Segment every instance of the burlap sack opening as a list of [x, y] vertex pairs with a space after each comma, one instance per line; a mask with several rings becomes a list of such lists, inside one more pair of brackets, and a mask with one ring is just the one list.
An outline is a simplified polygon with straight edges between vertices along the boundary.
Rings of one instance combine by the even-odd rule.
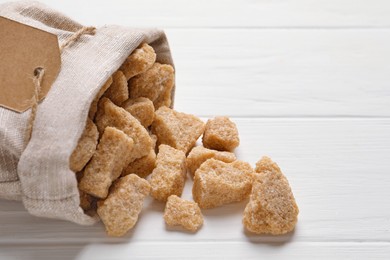
[[[173, 65], [169, 48], [165, 34], [161, 30], [151, 29], [137, 29], [111, 25], [97, 28], [95, 36], [84, 35], [71, 46], [63, 51], [61, 71], [46, 98], [40, 103], [35, 121], [31, 139], [26, 148], [24, 142], [27, 121], [30, 115], [30, 110], [23, 113], [19, 113], [0, 107], [0, 198], [7, 199], [22, 200], [27, 210], [32, 214], [38, 216], [68, 220], [83, 225], [93, 224], [97, 220], [84, 214], [83, 210], [79, 207], [79, 196], [75, 174], [69, 168], [69, 158], [83, 131], [91, 102], [104, 82], [116, 71], [132, 51], [143, 42], [147, 42], [155, 49], [158, 62]], [[63, 42], [83, 26], [69, 18], [37, 2], [26, 1], [0, 4], [0, 15], [5, 17], [58, 35], [59, 41]]]

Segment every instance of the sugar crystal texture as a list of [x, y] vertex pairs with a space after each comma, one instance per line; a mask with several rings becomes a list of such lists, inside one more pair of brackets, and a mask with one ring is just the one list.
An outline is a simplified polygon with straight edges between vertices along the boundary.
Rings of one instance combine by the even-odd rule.
[[297, 218], [299, 210], [290, 187], [288, 181], [281, 171], [277, 164], [267, 157], [263, 157], [256, 165], [254, 181], [249, 203], [247, 205], [244, 211], [243, 218], [243, 223], [247, 230], [259, 234], [274, 234], [272, 235], [284, 234], [292, 231], [297, 223]]
[[159, 145], [159, 153], [157, 154], [156, 167], [150, 176], [151, 192], [151, 196], [157, 200], [165, 202], [170, 195], [174, 195], [181, 196], [183, 191], [186, 177], [186, 168], [185, 163], [186, 159], [185, 154], [181, 151], [171, 147], [167, 145]]
[[165, 64], [155, 63], [150, 69], [145, 72], [134, 77], [129, 80], [129, 89], [131, 98], [146, 97], [152, 101], [156, 109], [162, 106], [171, 106], [171, 94], [174, 84], [174, 70], [172, 66]]
[[82, 135], [79, 140], [77, 145], [70, 157], [70, 169], [76, 173], [77, 172], [81, 171], [92, 157], [96, 149], [98, 141], [99, 134], [96, 126], [93, 121], [88, 118], [86, 124], [86, 126]]
[[137, 119], [145, 128], [149, 127], [152, 123], [154, 119], [154, 115], [155, 111], [153, 103], [150, 99], [142, 97], [141, 97], [133, 99], [129, 99], [122, 104], [122, 107]]
[[234, 122], [233, 122], [227, 117], [216, 117], [207, 121], [203, 138], [203, 143], [204, 147], [217, 150], [224, 151], [233, 151], [239, 144], [239, 137], [237, 128]]
[[187, 154], [194, 146], [197, 140], [202, 134], [204, 131], [205, 124], [200, 119], [193, 115], [178, 112], [171, 109], [167, 107], [160, 107], [156, 112], [154, 121], [152, 125], [152, 132], [157, 136], [158, 140], [158, 144], [166, 144], [171, 146], [182, 151]]
[[156, 154], [154, 150], [155, 149], [151, 149], [149, 153], [145, 156], [138, 159], [137, 159], [129, 164], [122, 172], [122, 176], [125, 176], [133, 173], [137, 175], [142, 178], [146, 178], [149, 174], [151, 174], [155, 167], [156, 163]]
[[174, 84], [174, 72], [172, 67], [169, 67], [167, 68], [170, 70], [172, 68], [172, 75], [170, 80], [166, 82], [164, 87], [157, 99], [153, 102], [155, 108], [157, 108], [157, 109], [163, 106], [170, 107], [174, 106], [173, 105], [173, 102], [172, 91]]
[[99, 103], [99, 108], [96, 117], [96, 122], [98, 129], [100, 133], [108, 126], [114, 127], [122, 131], [134, 140], [134, 147], [131, 155], [130, 162], [147, 155], [152, 148], [152, 141], [147, 130], [140, 124], [140, 122], [124, 109], [113, 104], [110, 100], [106, 98], [102, 98]]
[[218, 160], [229, 163], [230, 162], [232, 162], [236, 160], [236, 156], [232, 153], [228, 152], [223, 152], [206, 148], [202, 146], [198, 146], [193, 148], [187, 157], [187, 166], [192, 177], [194, 176], [195, 172], [200, 166], [201, 164], [207, 160], [212, 158]]
[[150, 191], [150, 186], [148, 182], [134, 174], [130, 174], [117, 180], [111, 189], [108, 197], [104, 200], [98, 202], [98, 207], [97, 212], [105, 226], [108, 235], [118, 237], [125, 235], [130, 229], [132, 229], [138, 220], [138, 217], [142, 209], [144, 200]]
[[168, 226], [175, 226], [179, 225], [188, 230], [194, 232], [198, 230], [202, 226], [203, 222], [203, 216], [199, 207], [195, 202], [182, 199], [175, 195], [171, 195], [168, 199], [165, 209], [164, 214], [164, 220]]
[[103, 198], [107, 197], [109, 189], [113, 181], [117, 179], [120, 175], [125, 166], [129, 164], [129, 156], [133, 150], [134, 141], [123, 132], [113, 127], [107, 127], [104, 132], [102, 137], [97, 147], [97, 149], [91, 160], [86, 167], [83, 175], [79, 184], [80, 190], [99, 198]]
[[209, 159], [196, 170], [194, 180], [193, 189], [192, 191], [195, 202], [197, 202], [200, 207], [205, 209], [217, 207], [229, 203], [242, 201], [248, 197], [251, 191], [253, 174], [253, 169], [248, 163], [238, 160], [231, 163], [227, 163], [213, 159]]
[[120, 69], [124, 74], [126, 78], [126, 80], [128, 80], [133, 77], [146, 71], [147, 70], [155, 63], [156, 59], [156, 54], [153, 48], [146, 43], [142, 43], [141, 46], [134, 50], [131, 55], [127, 58], [120, 68]]
[[84, 175], [84, 171], [81, 171], [76, 174], [76, 176], [78, 184], [79, 197], [80, 201], [80, 206], [86, 213], [90, 211], [90, 210], [94, 210], [96, 209], [95, 204], [94, 202], [96, 201], [93, 196], [90, 195], [80, 190], [79, 183]]
[[119, 106], [125, 101], [129, 98], [128, 84], [125, 76], [122, 71], [117, 71], [112, 75], [113, 81], [111, 85], [104, 94], [104, 96], [108, 98], [115, 104]]

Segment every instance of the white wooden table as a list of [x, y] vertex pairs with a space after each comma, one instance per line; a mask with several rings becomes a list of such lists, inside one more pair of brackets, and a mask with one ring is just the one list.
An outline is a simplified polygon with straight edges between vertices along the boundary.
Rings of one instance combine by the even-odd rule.
[[[388, 0], [331, 0], [259, 1], [251, 0], [205, 1], [156, 0], [138, 1], [119, 0], [105, 1], [45, 1], [48, 4], [86, 25], [116, 24], [147, 27], [154, 26], [166, 29], [177, 67], [177, 82], [176, 109], [198, 115], [205, 119], [217, 115], [228, 115], [238, 124], [242, 142], [237, 151], [238, 157], [253, 164], [263, 155], [269, 155], [281, 166], [289, 180], [300, 208], [299, 222], [294, 233], [283, 236], [256, 236], [245, 233], [240, 222], [245, 202], [216, 209], [204, 211], [205, 224], [197, 234], [191, 234], [166, 228], [162, 218], [163, 205], [148, 200], [138, 223], [129, 235], [120, 239], [107, 238], [101, 224], [91, 227], [83, 227], [71, 223], [30, 216], [19, 202], [0, 201], [0, 259], [264, 259], [270, 257], [277, 259], [390, 259], [390, 5]], [[190, 199], [191, 182], [186, 184], [184, 197]]]

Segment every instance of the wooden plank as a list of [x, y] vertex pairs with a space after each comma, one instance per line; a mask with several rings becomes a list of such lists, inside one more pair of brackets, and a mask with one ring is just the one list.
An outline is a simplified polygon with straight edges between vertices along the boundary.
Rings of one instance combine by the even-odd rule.
[[262, 117], [360, 117], [390, 117], [390, 48], [390, 30], [272, 30], [183, 30], [173, 29], [167, 31], [176, 65], [177, 75], [176, 109], [204, 116], [209, 116], [226, 114], [231, 116]]
[[[328, 27], [388, 27], [390, 23], [390, 6], [388, 1], [384, 0], [367, 1], [363, 0], [322, 0], [318, 1], [302, 0], [256, 1], [246, 0], [186, 1], [174, 0], [162, 1], [156, 0], [132, 1], [126, 0], [94, 1], [92, 5], [87, 1], [78, 1], [76, 9], [74, 1], [59, 1], [41, 0], [46, 4], [67, 14], [85, 25], [117, 24], [131, 26], [173, 28], [186, 28], [190, 27], [203, 28], [229, 28], [233, 27], [248, 28], [271, 28], [278, 27], [287, 28]], [[1, 0], [0, 3], [8, 1]]]
[[355, 260], [360, 259], [364, 260], [369, 259], [387, 259], [390, 254], [390, 244], [377, 242], [373, 243], [352, 243], [348, 242], [342, 243], [323, 243], [319, 242], [289, 243], [282, 244], [239, 242], [190, 242], [181, 241], [177, 242], [160, 242], [156, 243], [138, 242], [131, 242], [123, 244], [93, 244], [45, 246], [27, 246], [29, 245], [0, 247], [0, 258], [13, 260], [20, 259], [31, 259], [50, 260], [54, 258], [59, 260], [64, 259], [76, 259], [80, 260], [95, 259], [125, 259], [129, 258], [134, 259], [254, 259], [258, 259], [264, 257], [271, 257], [278, 260], [283, 259], [353, 259]]
[[[233, 116], [260, 117], [361, 117], [389, 117], [390, 111], [389, 63], [390, 55], [390, 29], [342, 29], [338, 28], [332, 29], [222, 29], [167, 29], [177, 70], [177, 95], [176, 104], [178, 109], [202, 116], [211, 116], [215, 114], [227, 114]], [[386, 10], [387, 4], [380, 7], [370, 3], [366, 9], [375, 8]], [[74, 13], [78, 11], [65, 0], [54, 4], [71, 6]], [[363, 8], [364, 4], [355, 4], [350, 8]], [[96, 4], [96, 9], [106, 5], [104, 3]], [[118, 5], [103, 10], [110, 10]], [[278, 2], [282, 5], [288, 2]]]
[[[8, 201], [0, 201], [0, 245], [27, 244], [75, 244], [109, 242], [115, 243], [154, 242], [211, 242], [215, 241], [222, 242], [272, 243], [299, 242], [386, 242], [390, 242], [389, 232], [390, 228], [390, 209], [385, 201], [390, 195], [389, 155], [390, 153], [390, 119], [236, 119], [241, 135], [241, 145], [237, 150], [238, 157], [253, 164], [263, 155], [269, 155], [278, 163], [289, 180], [300, 208], [299, 222], [294, 233], [283, 236], [257, 236], [246, 233], [241, 225], [241, 216], [246, 202], [228, 205], [223, 207], [204, 211], [205, 225], [198, 233], [192, 234], [165, 227], [162, 216], [164, 205], [148, 199], [136, 227], [124, 238], [107, 238], [101, 224], [91, 227], [84, 227], [61, 221], [32, 217], [25, 212], [21, 203]], [[183, 198], [191, 199], [191, 181], [187, 181]]]

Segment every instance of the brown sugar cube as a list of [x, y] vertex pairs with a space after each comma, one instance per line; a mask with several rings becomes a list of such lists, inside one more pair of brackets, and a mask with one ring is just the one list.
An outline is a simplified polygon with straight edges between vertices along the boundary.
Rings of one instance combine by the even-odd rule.
[[[95, 209], [95, 203], [93, 202], [97, 201], [90, 195], [80, 190], [79, 185], [78, 186], [79, 196], [80, 202], [80, 206], [84, 211], [85, 212]], [[78, 171], [76, 175], [77, 181], [79, 183], [84, 175], [84, 172], [82, 171], [79, 172]]]
[[123, 176], [125, 176], [133, 173], [137, 175], [142, 178], [146, 178], [149, 174], [151, 174], [155, 167], [156, 163], [156, 154], [154, 150], [155, 149], [151, 149], [149, 153], [145, 156], [138, 159], [132, 162], [123, 170], [122, 175]]
[[165, 64], [155, 63], [150, 69], [145, 72], [134, 77], [129, 80], [129, 89], [131, 98], [146, 97], [152, 101], [156, 109], [157, 109], [163, 104], [167, 106], [171, 106], [171, 94], [174, 84], [174, 70], [172, 66]]
[[135, 50], [133, 52], [125, 61], [120, 68], [121, 71], [123, 71], [127, 81], [131, 78], [139, 74], [144, 72], [148, 69], [155, 63], [156, 59], [156, 54], [153, 48], [144, 42], [142, 45]]
[[158, 144], [166, 144], [183, 151], [186, 155], [190, 151], [204, 131], [205, 124], [198, 118], [192, 115], [178, 112], [171, 109], [167, 107], [161, 107], [156, 111], [155, 115], [155, 119], [152, 125], [152, 132], [157, 136], [158, 140]]
[[204, 147], [217, 150], [224, 151], [233, 151], [239, 144], [239, 140], [238, 131], [235, 123], [231, 121], [228, 117], [215, 117], [215, 118], [207, 121], [205, 131], [203, 137], [203, 143]]
[[130, 174], [117, 180], [110, 190], [110, 193], [106, 199], [98, 202], [98, 207], [97, 212], [105, 226], [108, 235], [118, 237], [125, 235], [129, 230], [133, 228], [137, 221], [143, 206], [143, 201], [150, 191], [150, 186], [148, 182], [134, 174]]
[[164, 219], [167, 225], [171, 226], [175, 226], [179, 225], [188, 230], [194, 232], [198, 230], [202, 226], [203, 222], [203, 216], [199, 207], [195, 202], [182, 199], [175, 195], [171, 195], [168, 199], [165, 209], [164, 214]]
[[267, 156], [263, 156], [256, 164], [255, 172], [258, 173], [262, 173], [268, 171], [273, 172], [277, 172], [281, 173], [281, 170], [278, 165], [274, 162], [268, 157]]
[[113, 181], [117, 179], [120, 175], [125, 166], [129, 165], [129, 156], [131, 153], [134, 145], [133, 140], [120, 130], [112, 127], [107, 127], [104, 132], [102, 137], [97, 147], [97, 149], [91, 160], [84, 170], [84, 174], [79, 184], [80, 190], [99, 198], [106, 198], [110, 187]]
[[96, 149], [97, 144], [99, 135], [97, 128], [93, 121], [88, 118], [86, 124], [86, 126], [82, 135], [79, 140], [77, 145], [70, 157], [70, 168], [74, 173], [81, 171], [88, 162], [92, 157]]
[[88, 211], [88, 210], [92, 209], [92, 207], [93, 197], [90, 195], [80, 190], [79, 189], [80, 201], [80, 206], [84, 211]]
[[186, 170], [185, 163], [186, 159], [185, 154], [181, 151], [171, 147], [167, 145], [159, 145], [159, 153], [157, 154], [156, 167], [153, 171], [151, 175], [150, 181], [151, 187], [151, 196], [157, 200], [165, 202], [170, 195], [176, 195], [181, 196], [183, 191], [185, 182], [186, 174]]
[[154, 115], [155, 111], [154, 106], [152, 101], [147, 98], [141, 97], [133, 99], [129, 99], [122, 104], [122, 107], [137, 119], [145, 128], [149, 127], [152, 123], [154, 119]]
[[194, 200], [197, 202], [200, 207], [205, 209], [217, 207], [229, 203], [242, 201], [248, 197], [251, 191], [253, 174], [253, 169], [248, 163], [241, 161], [235, 161], [231, 163], [227, 163], [213, 159], [209, 159], [201, 165], [195, 173], [193, 188], [192, 192]]
[[134, 140], [134, 147], [130, 155], [130, 159], [129, 163], [137, 159], [147, 155], [152, 148], [152, 141], [147, 131], [140, 123], [140, 122], [124, 109], [113, 104], [110, 100], [106, 98], [102, 98], [99, 104], [99, 108], [96, 117], [96, 122], [98, 129], [100, 133], [108, 126], [114, 127], [122, 131]]
[[223, 152], [209, 149], [202, 146], [198, 146], [193, 148], [187, 157], [187, 168], [188, 168], [191, 175], [194, 176], [195, 172], [200, 166], [201, 164], [207, 160], [212, 158], [218, 160], [228, 163], [232, 162], [236, 160], [236, 156], [232, 153], [228, 152]]
[[104, 96], [108, 98], [115, 104], [119, 106], [125, 101], [129, 98], [128, 84], [125, 76], [122, 71], [117, 71], [112, 75], [113, 81], [111, 85], [104, 94]]
[[90, 107], [89, 114], [89, 118], [93, 120], [97, 111], [98, 107], [98, 103], [100, 99], [113, 82], [113, 78], [111, 76], [104, 84], [101, 88], [92, 102], [91, 106]]
[[275, 235], [288, 233], [293, 230], [297, 222], [297, 218], [299, 210], [292, 192], [287, 179], [280, 170], [276, 163], [272, 162], [269, 158], [263, 157], [256, 165], [256, 173], [254, 179], [250, 200], [244, 211], [243, 218], [243, 224], [247, 230], [259, 234], [271, 234]]
[[158, 97], [153, 103], [155, 108], [159, 108], [163, 106], [170, 107], [173, 105], [172, 96], [172, 91], [174, 83], [174, 79], [173, 79], [169, 86], [173, 86], [165, 89]]
[[152, 146], [155, 151], [156, 151], [157, 145], [157, 136], [153, 134], [150, 134], [150, 136], [152, 140]]

